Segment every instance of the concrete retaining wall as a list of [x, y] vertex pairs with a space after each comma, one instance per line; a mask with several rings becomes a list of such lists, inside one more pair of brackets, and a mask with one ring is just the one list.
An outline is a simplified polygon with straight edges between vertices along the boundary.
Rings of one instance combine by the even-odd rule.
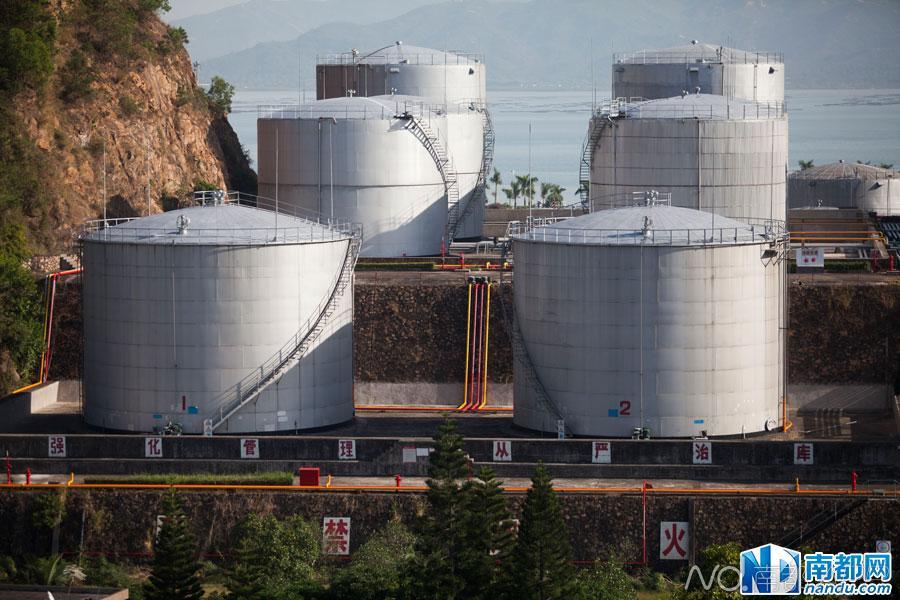
[[[858, 472], [861, 482], [900, 478], [900, 448], [894, 443], [813, 441], [814, 465], [794, 465], [794, 442], [712, 441], [712, 464], [694, 465], [692, 441], [636, 440], [611, 441], [611, 464], [592, 464], [592, 440], [548, 440], [520, 439], [506, 440], [511, 462], [494, 462], [492, 439], [466, 439], [465, 450], [478, 466], [486, 463], [505, 477], [530, 477], [537, 462], [544, 461], [556, 477], [696, 479], [743, 482], [777, 481], [787, 483], [798, 477], [805, 482], [849, 482], [851, 470]], [[346, 475], [426, 475], [427, 457], [419, 457], [416, 462], [403, 462], [403, 447], [427, 448], [433, 443], [430, 439], [365, 438], [356, 440], [356, 460], [340, 460], [338, 437], [253, 437], [259, 440], [259, 459], [240, 459], [241, 437], [163, 437], [161, 458], [146, 458], [145, 437], [121, 435], [66, 436], [66, 457], [50, 457], [49, 435], [0, 436], [0, 456], [8, 452], [20, 473], [28, 465], [35, 473], [56, 473], [221, 472], [249, 472], [261, 470], [294, 470], [300, 466], [320, 466], [323, 474]]]

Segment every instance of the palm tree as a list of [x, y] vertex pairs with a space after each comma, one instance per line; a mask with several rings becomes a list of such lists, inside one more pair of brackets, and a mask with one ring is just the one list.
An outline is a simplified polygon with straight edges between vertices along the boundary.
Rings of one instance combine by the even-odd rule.
[[520, 187], [522, 195], [529, 199], [529, 207], [533, 202], [535, 191], [535, 187], [538, 181], [536, 177], [531, 176], [530, 174], [525, 174], [527, 175], [516, 176], [516, 179]]
[[797, 162], [799, 162], [800, 170], [806, 170], [813, 167], [814, 165], [813, 160], [802, 160], [802, 159]]
[[508, 200], [512, 200], [514, 209], [517, 205], [516, 202], [518, 197], [521, 193], [521, 188], [518, 181], [512, 181], [509, 188], [504, 188], [503, 190]]
[[563, 192], [567, 189], [557, 184], [549, 183], [541, 184], [541, 194], [543, 201], [543, 206], [547, 208], [557, 208], [562, 206], [563, 202]]
[[494, 189], [493, 193], [494, 197], [494, 204], [498, 203], [497, 202], [498, 189], [499, 185], [502, 185], [502, 178], [501, 174], [496, 167], [493, 169], [493, 173], [488, 181], [494, 185]]

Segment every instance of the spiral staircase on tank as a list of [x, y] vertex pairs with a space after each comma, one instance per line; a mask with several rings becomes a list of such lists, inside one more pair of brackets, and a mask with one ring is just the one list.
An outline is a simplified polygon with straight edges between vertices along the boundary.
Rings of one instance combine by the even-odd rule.
[[582, 209], [586, 212], [591, 212], [592, 208], [590, 204], [590, 184], [591, 166], [593, 159], [594, 152], [598, 144], [604, 130], [607, 124], [600, 122], [599, 116], [594, 116], [590, 121], [588, 134], [583, 144], [582, 151], [582, 156], [579, 171], [579, 194], [581, 198]]
[[260, 394], [277, 381], [303, 358], [321, 335], [337, 310], [339, 302], [352, 281], [361, 243], [361, 235], [352, 235], [341, 269], [327, 295], [304, 324], [281, 349], [239, 382], [225, 391], [211, 403], [215, 407], [207, 419], [206, 428], [211, 422], [211, 430], [215, 431], [237, 412], [258, 398]]
[[476, 108], [482, 118], [483, 143], [482, 152], [482, 163], [473, 193], [470, 199], [451, 232], [452, 234], [451, 241], [457, 236], [459, 226], [467, 217], [477, 202], [487, 203], [488, 193], [488, 178], [492, 166], [495, 138], [495, 134], [490, 114], [486, 106], [482, 105]]

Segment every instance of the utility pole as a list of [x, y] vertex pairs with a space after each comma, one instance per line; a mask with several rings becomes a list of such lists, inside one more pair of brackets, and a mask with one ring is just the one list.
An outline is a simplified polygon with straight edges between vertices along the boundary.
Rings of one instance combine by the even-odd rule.
[[151, 212], [151, 192], [150, 169], [150, 144], [149, 137], [145, 135], [146, 153], [146, 157], [145, 161], [146, 165], [146, 174], [147, 182], [146, 186], [147, 206], [147, 215], [150, 216]]

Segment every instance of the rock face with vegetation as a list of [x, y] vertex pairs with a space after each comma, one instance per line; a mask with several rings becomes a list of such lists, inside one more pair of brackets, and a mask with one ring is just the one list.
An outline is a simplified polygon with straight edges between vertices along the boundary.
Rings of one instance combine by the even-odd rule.
[[[211, 94], [199, 89], [185, 45], [188, 41], [184, 30], [166, 26], [157, 15], [170, 7], [166, 0], [18, 0], [0, 3], [0, 306], [10, 306], [15, 297], [36, 297], [37, 290], [22, 281], [21, 264], [32, 253], [64, 253], [83, 221], [100, 217], [128, 217], [175, 207], [198, 187], [229, 187], [255, 193], [256, 179], [245, 154], [226, 118], [233, 88], [220, 79]], [[0, 313], [0, 392], [34, 376], [41, 327], [31, 310], [20, 310], [15, 314]]]

